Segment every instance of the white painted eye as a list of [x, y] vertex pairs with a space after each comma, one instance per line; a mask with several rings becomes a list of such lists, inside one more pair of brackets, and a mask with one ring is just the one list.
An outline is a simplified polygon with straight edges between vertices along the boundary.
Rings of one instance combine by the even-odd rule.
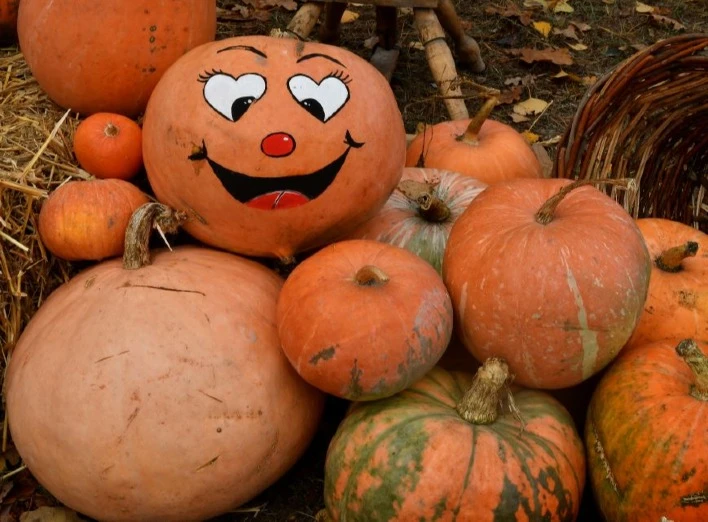
[[319, 84], [306, 75], [297, 75], [290, 78], [288, 82], [288, 88], [297, 102], [306, 110], [321, 121], [325, 122], [335, 115], [346, 103], [349, 98], [349, 91], [344, 81], [334, 76], [325, 77]]
[[224, 117], [235, 122], [248, 110], [253, 103], [262, 97], [266, 90], [266, 79], [260, 75], [253, 73], [244, 74], [236, 78], [230, 75], [222, 73], [215, 73], [206, 79], [203, 91], [204, 98], [211, 107]]

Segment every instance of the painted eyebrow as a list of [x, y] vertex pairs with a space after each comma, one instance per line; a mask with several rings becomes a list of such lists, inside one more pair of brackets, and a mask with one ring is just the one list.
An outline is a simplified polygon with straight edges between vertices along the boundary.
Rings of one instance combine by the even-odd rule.
[[295, 63], [299, 63], [305, 60], [316, 58], [323, 58], [331, 61], [341, 66], [342, 67], [346, 68], [346, 66], [338, 60], [332, 57], [325, 54], [319, 53], [313, 53], [302, 56]]
[[267, 58], [267, 55], [263, 52], [251, 46], [243, 45], [235, 45], [220, 49], [216, 52], [219, 53], [231, 50], [245, 50], [253, 53], [264, 58]]

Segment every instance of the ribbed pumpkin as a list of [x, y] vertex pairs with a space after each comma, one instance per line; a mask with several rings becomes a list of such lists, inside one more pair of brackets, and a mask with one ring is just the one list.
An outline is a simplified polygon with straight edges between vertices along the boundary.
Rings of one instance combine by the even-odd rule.
[[512, 394], [524, 426], [512, 412], [499, 410], [499, 402], [507, 398], [508, 366], [501, 360], [490, 358], [476, 374], [450, 373], [437, 367], [411, 387], [392, 397], [371, 403], [356, 403], [339, 427], [328, 449], [325, 467], [325, 506], [330, 519], [335, 522], [404, 522], [424, 520], [455, 520], [461, 522], [492, 521], [571, 521], [576, 519], [585, 480], [585, 463], [582, 442], [569, 415], [557, 401], [543, 391], [517, 389]]
[[142, 205], [149, 202], [148, 196], [131, 183], [118, 179], [70, 181], [57, 188], [42, 205], [38, 218], [38, 230], [43, 244], [52, 253], [60, 258], [68, 260], [100, 260], [122, 254], [124, 249], [125, 232], [132, 214]]
[[370, 63], [344, 48], [286, 38], [246, 36], [221, 40], [193, 50], [175, 63], [160, 82], [150, 100], [143, 125], [144, 159], [149, 181], [159, 200], [191, 215], [185, 230], [204, 243], [243, 254], [288, 259], [294, 254], [319, 247], [347, 234], [382, 207], [400, 179], [404, 165], [406, 140], [402, 117], [388, 82]]
[[116, 112], [133, 118], [144, 110], [153, 89], [164, 72], [177, 58], [195, 46], [214, 40], [216, 32], [216, 0], [172, 0], [168, 2], [147, 2], [143, 0], [124, 0], [112, 2], [98, 2], [94, 0], [21, 0], [18, 16], [18, 34], [21, 49], [34, 77], [51, 99], [61, 106], [86, 115], [97, 112]]
[[15, 40], [17, 33], [17, 17], [19, 2], [19, 0], [0, 0], [0, 44], [5, 44]]
[[651, 343], [627, 350], [612, 364], [594, 394], [589, 408], [585, 434], [591, 483], [596, 500], [606, 520], [616, 522], [639, 522], [669, 520], [685, 522], [705, 522], [708, 518], [708, 388], [708, 344], [689, 340], [679, 342], [667, 340]]
[[405, 249], [370, 240], [349, 240], [329, 245], [301, 262], [289, 276], [279, 296], [277, 308], [277, 324], [283, 350], [299, 374], [309, 383], [330, 394], [352, 400], [371, 400], [392, 395], [418, 380], [437, 363], [449, 343], [452, 330], [452, 308], [449, 296], [441, 278], [429, 264]]
[[670, 220], [655, 218], [637, 219], [637, 224], [644, 238], [653, 261], [653, 265], [647, 300], [638, 324], [629, 342], [630, 345], [641, 345], [650, 342], [665, 339], [695, 338], [708, 342], [708, 235], [690, 226]]
[[486, 188], [486, 184], [454, 172], [435, 169], [415, 168], [404, 168], [401, 181], [383, 208], [374, 216], [354, 231], [347, 237], [381, 241], [407, 249], [429, 262], [437, 271], [441, 273], [442, 260], [450, 231], [454, 223], [474, 198]]
[[491, 185], [500, 181], [518, 178], [540, 178], [542, 174], [541, 165], [525, 138], [513, 128], [495, 120], [487, 119], [496, 102], [492, 97], [482, 107], [475, 117], [469, 120], [444, 121], [437, 124], [424, 126], [408, 146], [406, 160], [406, 167], [426, 167], [454, 171]]
[[472, 202], [452, 228], [443, 264], [443, 277], [452, 297], [461, 340], [478, 360], [499, 355], [507, 360], [519, 384], [536, 388], [565, 388], [579, 383], [601, 370], [616, 356], [634, 330], [646, 300], [651, 264], [645, 244], [633, 219], [611, 198], [595, 188], [561, 179], [511, 180], [490, 186]]
[[[226, 253], [199, 247], [180, 247], [155, 253], [152, 265], [127, 271], [118, 259], [103, 262], [86, 270], [52, 293], [29, 323], [12, 353], [7, 371], [6, 392], [10, 431], [18, 452], [35, 478], [64, 504], [91, 517], [107, 521], [159, 520], [164, 521], [202, 520], [230, 510], [254, 497], [288, 470], [309, 444], [318, 424], [324, 396], [299, 378], [281, 352], [275, 324], [275, 305], [283, 280], [260, 264]], [[138, 260], [129, 248], [127, 258]]]

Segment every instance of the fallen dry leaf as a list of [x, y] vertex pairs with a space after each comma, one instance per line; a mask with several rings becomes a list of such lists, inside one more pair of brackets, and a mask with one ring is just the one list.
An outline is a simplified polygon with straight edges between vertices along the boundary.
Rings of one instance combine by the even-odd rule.
[[356, 12], [348, 9], [343, 12], [341, 19], [341, 23], [344, 24], [351, 23], [358, 19], [360, 15]]
[[654, 7], [643, 3], [636, 0], [635, 5], [635, 11], [638, 13], [650, 13], [655, 11]]
[[44, 506], [34, 510], [22, 513], [19, 518], [19, 522], [82, 522], [75, 511], [62, 507], [54, 507]]
[[516, 123], [526, 122], [529, 121], [529, 118], [525, 116], [516, 113], [512, 113], [511, 116], [512, 121]]
[[409, 48], [417, 50], [424, 50], [424, 45], [419, 41], [411, 41], [413, 42], [409, 42]]
[[653, 21], [657, 24], [667, 26], [672, 29], [676, 31], [681, 31], [687, 28], [682, 24], [676, 20], [659, 14], [651, 13], [650, 16]]
[[568, 44], [568, 46], [572, 49], [576, 51], [583, 51], [588, 49], [588, 47], [586, 45], [579, 42], [579, 43], [572, 44]]
[[379, 41], [379, 37], [377, 36], [373, 36], [371, 37], [366, 39], [363, 44], [366, 49], [373, 49]]
[[510, 4], [504, 7], [497, 7], [493, 6], [485, 8], [485, 13], [490, 14], [496, 14], [508, 18], [517, 17], [522, 25], [527, 26], [532, 23], [531, 13], [527, 11], [523, 11], [515, 4]]
[[521, 134], [525, 139], [529, 145], [533, 145], [535, 143], [539, 141], [540, 137], [541, 136], [528, 130], [524, 130]]
[[294, 0], [239, 0], [244, 4], [252, 7], [257, 10], [266, 10], [276, 8], [281, 8], [285, 9], [289, 11], [295, 11], [297, 8], [297, 2]]
[[527, 86], [532, 85], [535, 81], [535, 76], [530, 74], [526, 74], [528, 75], [523, 76], [508, 78], [503, 81], [504, 85], [516, 85]]
[[576, 40], [580, 41], [580, 37], [577, 35], [575, 26], [571, 24], [566, 29], [553, 28], [553, 35], [561, 35], [567, 38]]
[[531, 145], [533, 151], [540, 163], [542, 171], [542, 176], [545, 178], [550, 178], [552, 174], [554, 163], [550, 156], [541, 142], [536, 142]]
[[523, 85], [516, 85], [508, 89], [501, 92], [498, 97], [498, 104], [509, 104], [518, 101], [521, 97], [523, 90]]
[[592, 28], [589, 24], [582, 22], [576, 21], [572, 21], [568, 24], [575, 27], [582, 32], [584, 32], [588, 31]]
[[563, 80], [567, 79], [588, 86], [592, 85], [597, 82], [597, 76], [588, 76], [582, 77], [574, 73], [569, 73], [561, 69], [557, 74], [551, 77], [552, 79]]
[[573, 7], [569, 4], [567, 0], [560, 0], [551, 7], [550, 3], [549, 1], [549, 5], [554, 13], [570, 13], [574, 12]]
[[536, 49], [525, 48], [519, 49], [511, 49], [507, 51], [514, 56], [519, 56], [524, 62], [531, 63], [542, 61], [548, 61], [560, 65], [569, 65], [573, 64], [573, 60], [568, 49], [564, 48], [560, 49], [549, 47], [540, 50]]
[[539, 114], [541, 113], [548, 107], [549, 103], [541, 99], [537, 98], [530, 97], [530, 98], [513, 106], [513, 112], [520, 115], [525, 116], [529, 116]]
[[534, 29], [545, 37], [547, 38], [551, 32], [552, 26], [549, 22], [542, 21], [540, 22], [534, 22], [533, 25]]

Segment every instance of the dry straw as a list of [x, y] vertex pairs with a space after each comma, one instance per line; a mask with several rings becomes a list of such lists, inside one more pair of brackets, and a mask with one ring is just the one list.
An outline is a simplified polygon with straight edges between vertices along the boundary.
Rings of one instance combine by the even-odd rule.
[[0, 342], [4, 362], [27, 322], [49, 293], [72, 275], [72, 266], [47, 254], [40, 241], [37, 232], [37, 217], [42, 201], [50, 191], [73, 177], [86, 178], [87, 174], [78, 168], [72, 153], [72, 136], [77, 124], [76, 115], [63, 110], [49, 100], [32, 77], [22, 56], [15, 47], [0, 49]]

